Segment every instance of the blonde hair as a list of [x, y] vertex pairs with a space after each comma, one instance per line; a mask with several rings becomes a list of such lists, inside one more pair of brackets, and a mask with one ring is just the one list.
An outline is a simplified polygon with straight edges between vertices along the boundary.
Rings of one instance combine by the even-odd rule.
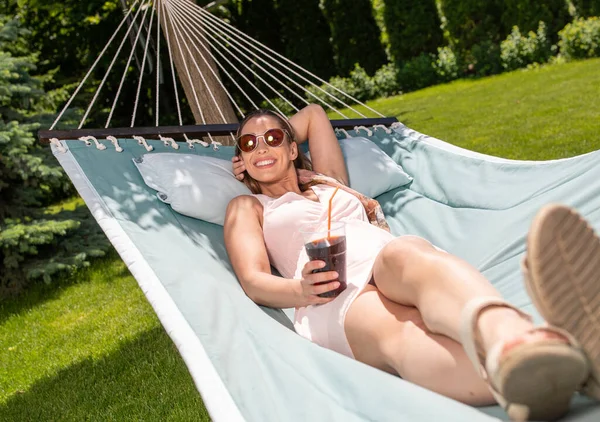
[[[247, 122], [254, 118], [265, 116], [273, 117], [280, 124], [282, 129], [287, 132], [288, 138], [288, 143], [297, 142], [294, 130], [287, 118], [277, 112], [267, 109], [258, 109], [248, 114], [240, 124], [236, 136], [237, 140], [242, 134], [243, 128]], [[259, 182], [250, 176], [247, 170], [243, 172], [244, 177], [243, 181], [253, 194], [261, 194], [262, 192]], [[294, 161], [294, 168], [299, 169], [312, 170], [312, 164], [310, 161], [298, 148], [298, 156]], [[236, 143], [235, 155], [239, 157], [242, 152]]]

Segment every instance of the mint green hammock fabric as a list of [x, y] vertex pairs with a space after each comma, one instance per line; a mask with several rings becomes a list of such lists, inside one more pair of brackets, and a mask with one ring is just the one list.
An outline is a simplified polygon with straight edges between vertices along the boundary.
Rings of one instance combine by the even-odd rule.
[[[131, 160], [148, 152], [134, 140], [120, 140], [124, 151], [118, 153], [108, 141], [99, 141], [108, 147], [102, 151], [78, 141], [62, 141], [68, 152], [61, 152], [53, 145], [54, 153], [136, 279], [181, 353], [214, 420], [283, 421], [484, 421], [507, 418], [498, 407], [474, 408], [446, 398], [328, 350], [316, 346], [294, 333], [289, 319], [290, 311], [258, 307], [244, 294], [232, 270], [223, 244], [222, 227], [177, 214], [146, 186]], [[540, 319], [524, 290], [518, 265], [525, 251], [525, 236], [535, 211], [548, 202], [561, 202], [574, 206], [600, 230], [600, 151], [569, 159], [545, 162], [512, 161], [471, 153], [399, 125], [390, 133], [378, 128], [368, 137], [403, 167], [415, 180], [408, 186], [392, 190], [378, 197], [394, 235], [416, 234], [479, 267], [509, 301]], [[564, 421], [600, 421], [600, 404], [576, 395], [573, 408]], [[231, 159], [232, 147], [188, 149], [185, 144], [177, 151]], [[155, 152], [176, 152], [159, 141], [149, 141]]]

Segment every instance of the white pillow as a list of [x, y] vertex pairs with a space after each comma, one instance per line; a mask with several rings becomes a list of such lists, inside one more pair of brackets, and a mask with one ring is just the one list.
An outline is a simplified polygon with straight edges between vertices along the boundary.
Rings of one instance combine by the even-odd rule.
[[349, 184], [351, 188], [371, 198], [375, 198], [380, 195], [393, 189], [409, 184], [413, 179], [394, 160], [378, 147], [375, 143], [364, 137], [355, 137], [339, 140], [345, 160], [349, 178]]
[[251, 194], [250, 190], [233, 176], [231, 161], [210, 157], [191, 154], [167, 153], [151, 153], [132, 160], [140, 172], [146, 184], [157, 191], [157, 195], [160, 200], [170, 205], [176, 212], [216, 224], [223, 225], [227, 205], [234, 198], [241, 195]]

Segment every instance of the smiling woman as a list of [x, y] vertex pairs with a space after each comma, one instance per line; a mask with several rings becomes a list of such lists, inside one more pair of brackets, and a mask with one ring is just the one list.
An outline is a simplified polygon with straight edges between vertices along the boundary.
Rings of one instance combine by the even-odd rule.
[[[378, 225], [367, 217], [369, 206], [358, 193], [347, 187], [348, 176], [339, 143], [324, 110], [314, 105], [302, 110], [288, 121], [274, 112], [261, 110], [249, 116], [239, 126], [234, 173], [249, 186], [254, 194], [238, 196], [228, 206], [224, 226], [225, 245], [234, 270], [246, 294], [256, 303], [270, 307], [295, 308], [294, 327], [297, 333], [317, 344], [454, 399], [473, 405], [500, 403], [514, 420], [554, 419], [567, 412], [572, 394], [588, 380], [588, 394], [600, 397], [598, 381], [589, 368], [600, 368], [600, 343], [587, 340], [582, 330], [593, 324], [596, 312], [574, 312], [570, 323], [554, 327], [534, 327], [529, 316], [504, 300], [486, 277], [467, 262], [436, 247], [423, 238], [409, 235], [394, 237], [386, 225]], [[535, 218], [527, 247], [530, 255], [524, 263], [532, 267], [525, 278], [535, 304], [543, 304], [545, 292], [555, 291], [556, 277], [538, 269], [539, 261], [553, 260], [560, 269], [569, 267], [569, 257], [545, 246], [557, 242], [561, 234], [555, 229], [559, 221], [583, 234], [568, 249], [589, 249], [600, 262], [600, 241], [583, 219], [567, 207], [547, 206]], [[317, 226], [327, 244], [338, 238], [329, 229], [331, 221], [344, 227], [344, 267], [329, 265], [329, 254], [325, 260], [310, 260], [302, 233], [306, 225]], [[309, 171], [296, 143], [308, 140], [314, 173]], [[574, 288], [581, 273], [559, 278]], [[573, 296], [564, 300], [574, 309], [581, 309], [580, 297]], [[590, 286], [586, 296], [600, 296], [600, 285]], [[306, 172], [328, 183], [308, 184]], [[562, 312], [560, 308], [548, 309], [543, 314], [550, 315]], [[600, 269], [581, 267], [580, 271], [590, 273]], [[271, 264], [277, 269], [282, 276], [272, 275]], [[588, 361], [577, 342], [589, 356], [598, 356]], [[345, 280], [348, 287], [344, 290], [338, 289]], [[555, 387], [540, 390], [540, 384]]]

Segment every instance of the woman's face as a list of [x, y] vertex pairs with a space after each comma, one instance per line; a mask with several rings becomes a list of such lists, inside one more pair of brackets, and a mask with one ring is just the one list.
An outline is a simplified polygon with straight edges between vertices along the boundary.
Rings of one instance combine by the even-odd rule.
[[[266, 183], [279, 181], [287, 175], [290, 169], [294, 167], [293, 162], [298, 156], [297, 146], [295, 142], [290, 142], [287, 133], [284, 141], [279, 147], [271, 147], [266, 144], [262, 135], [257, 139], [258, 143], [256, 148], [250, 152], [241, 152], [241, 157], [250, 176], [259, 182], [264, 182]], [[264, 135], [265, 132], [271, 129], [278, 128], [282, 129], [281, 125], [276, 118], [269, 116], [259, 116], [248, 121], [243, 127], [240, 133], [245, 134]]]

